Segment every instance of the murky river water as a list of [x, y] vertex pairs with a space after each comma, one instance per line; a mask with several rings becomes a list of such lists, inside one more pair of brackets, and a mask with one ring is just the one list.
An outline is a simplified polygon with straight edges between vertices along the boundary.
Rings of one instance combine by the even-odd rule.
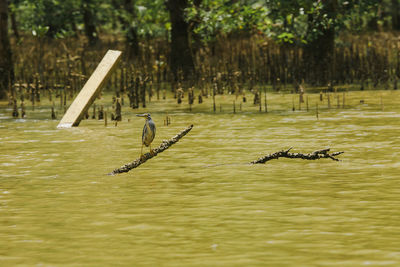
[[[154, 147], [193, 123], [194, 129], [178, 143], [155, 158], [128, 173], [115, 176], [106, 176], [108, 172], [138, 157], [140, 153], [140, 138], [143, 120], [134, 116], [135, 111], [125, 111], [124, 120], [116, 126], [93, 120], [83, 121], [79, 128], [56, 130], [58, 121], [47, 120], [38, 108], [35, 112], [39, 119], [14, 120], [9, 117], [10, 110], [2, 107], [0, 113], [0, 266], [57, 266], [71, 265], [82, 266], [118, 265], [137, 266], [364, 266], [400, 266], [400, 118], [399, 93], [392, 92], [385, 96], [387, 103], [383, 112], [378, 105], [357, 105], [361, 93], [353, 93], [354, 100], [351, 108], [324, 110], [317, 121], [313, 112], [282, 110], [266, 113], [253, 112], [223, 113], [171, 111], [172, 125], [163, 127], [165, 112], [157, 112], [157, 104], [150, 105], [149, 109], [158, 127]], [[248, 165], [247, 163], [263, 155], [294, 146], [293, 151], [307, 153], [330, 146], [333, 151], [345, 151], [339, 163], [328, 159], [309, 161], [297, 159], [282, 159], [270, 161], [263, 165]]]

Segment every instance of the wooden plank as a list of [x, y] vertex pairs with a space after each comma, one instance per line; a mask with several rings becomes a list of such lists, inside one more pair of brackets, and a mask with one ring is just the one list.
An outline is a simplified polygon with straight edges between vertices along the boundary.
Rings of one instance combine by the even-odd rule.
[[83, 117], [91, 105], [94, 101], [101, 89], [107, 82], [112, 72], [117, 65], [121, 57], [122, 52], [115, 50], [108, 50], [108, 51], [99, 64], [82, 89], [68, 109], [67, 111], [58, 125], [57, 128], [69, 128], [73, 126], [78, 126]]

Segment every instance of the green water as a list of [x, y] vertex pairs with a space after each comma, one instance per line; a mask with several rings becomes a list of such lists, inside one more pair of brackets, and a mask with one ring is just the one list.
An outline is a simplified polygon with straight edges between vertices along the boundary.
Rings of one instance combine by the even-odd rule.
[[[384, 110], [379, 101], [379, 93], [355, 92], [347, 95], [348, 108], [327, 110], [325, 102], [320, 104], [320, 119], [316, 120], [315, 111], [291, 111], [292, 95], [271, 95], [270, 113], [257, 113], [258, 107], [244, 106], [249, 108], [232, 115], [230, 100], [222, 107], [227, 112], [213, 114], [209, 98], [202, 110], [191, 113], [184, 107], [176, 109], [174, 99], [168, 102], [172, 125], [162, 125], [166, 114], [161, 100], [151, 103], [146, 110], [132, 111], [125, 107], [122, 121], [116, 127], [110, 123], [106, 128], [102, 121], [84, 120], [78, 128], [57, 130], [57, 121], [48, 120], [48, 107], [36, 108], [26, 120], [9, 118], [12, 110], [4, 106], [0, 110], [0, 266], [11, 266], [229, 266], [400, 266], [400, 121], [399, 92], [384, 92]], [[135, 112], [150, 111], [157, 126], [156, 146], [193, 123], [194, 129], [171, 148], [129, 173], [112, 176], [105, 175], [116, 168], [137, 158], [140, 153], [140, 135], [144, 119], [135, 117]], [[327, 159], [308, 161], [297, 159], [282, 159], [270, 161], [263, 165], [245, 164], [259, 157], [289, 147], [295, 152], [307, 153], [330, 146], [333, 151], [345, 151], [338, 162]], [[318, 95], [314, 95], [310, 106], [314, 107]], [[367, 99], [363, 105], [359, 99]]]

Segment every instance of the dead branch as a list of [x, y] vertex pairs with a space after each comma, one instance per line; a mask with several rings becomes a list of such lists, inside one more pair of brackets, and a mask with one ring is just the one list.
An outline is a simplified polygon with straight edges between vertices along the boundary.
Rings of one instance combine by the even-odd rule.
[[323, 158], [329, 158], [336, 161], [340, 160], [334, 157], [337, 156], [345, 152], [336, 152], [329, 154], [330, 148], [323, 149], [314, 151], [314, 152], [308, 154], [296, 153], [292, 153], [288, 152], [293, 148], [288, 148], [290, 149], [280, 151], [267, 155], [256, 160], [251, 162], [251, 164], [261, 164], [273, 159], [277, 159], [281, 157], [290, 158], [299, 158], [307, 160], [315, 160]]
[[175, 136], [169, 140], [164, 140], [159, 147], [158, 147], [152, 151], [154, 153], [145, 153], [142, 157], [137, 159], [130, 163], [124, 165], [114, 170], [110, 173], [107, 175], [113, 175], [125, 172], [129, 172], [132, 169], [136, 168], [147, 161], [148, 160], [156, 156], [160, 153], [167, 149], [171, 146], [176, 143], [184, 136], [193, 128], [193, 125], [191, 125], [185, 129]]

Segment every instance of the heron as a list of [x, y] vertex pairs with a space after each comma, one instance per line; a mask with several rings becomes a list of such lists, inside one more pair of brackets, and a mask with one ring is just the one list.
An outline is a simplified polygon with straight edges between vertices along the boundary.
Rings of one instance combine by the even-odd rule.
[[142, 158], [143, 154], [143, 145], [147, 146], [145, 147], [150, 147], [150, 153], [153, 154], [153, 152], [151, 148], [151, 144], [154, 139], [156, 132], [156, 127], [154, 122], [151, 117], [149, 113], [145, 113], [143, 114], [137, 114], [136, 116], [145, 118], [145, 123], [142, 134], [142, 140], [141, 155]]

